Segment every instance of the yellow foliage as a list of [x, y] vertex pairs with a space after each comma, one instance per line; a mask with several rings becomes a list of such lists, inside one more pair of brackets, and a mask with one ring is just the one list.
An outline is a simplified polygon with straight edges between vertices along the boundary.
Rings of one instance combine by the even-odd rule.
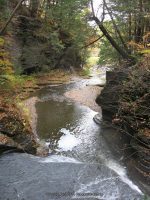
[[8, 56], [8, 54], [6, 52], [2, 51], [0, 53], [0, 58], [3, 58]]
[[6, 59], [4, 60], [0, 60], [0, 67], [4, 67], [9, 66], [7, 67], [12, 67], [12, 63], [8, 60]]
[[146, 54], [150, 54], [150, 49], [145, 49], [141, 51], [141, 53]]
[[143, 41], [144, 45], [150, 45], [149, 40], [150, 42], [150, 32], [147, 33], [147, 34], [143, 36]]
[[5, 49], [4, 47], [5, 41], [4, 39], [0, 37], [0, 75], [9, 75], [14, 73], [13, 68], [13, 66], [9, 59], [9, 57], [8, 53]]
[[131, 41], [127, 44], [135, 50], [143, 50], [144, 49], [144, 45], [140, 43], [137, 43], [133, 41]]
[[13, 72], [12, 67], [13, 67], [12, 63], [8, 60], [6, 59], [4, 60], [0, 59], [0, 74], [3, 75], [8, 74], [12, 74]]
[[147, 34], [143, 36], [143, 42], [141, 43], [137, 43], [133, 41], [130, 41], [128, 44], [131, 48], [138, 52], [142, 53], [143, 54], [150, 54], [150, 32], [147, 33]]
[[5, 42], [3, 38], [0, 37], [0, 47], [3, 47]]
[[[149, 50], [150, 48], [150, 32], [147, 33], [147, 34], [143, 36], [143, 39], [144, 47]], [[147, 51], [145, 52], [149, 54], [149, 51]]]

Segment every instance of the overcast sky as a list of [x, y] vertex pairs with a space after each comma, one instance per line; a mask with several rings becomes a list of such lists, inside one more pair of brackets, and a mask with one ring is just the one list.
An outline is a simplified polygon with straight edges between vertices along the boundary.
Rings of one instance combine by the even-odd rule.
[[94, 6], [97, 7], [102, 3], [102, 0], [93, 0]]
[[[95, 13], [100, 20], [101, 16], [102, 18], [103, 8], [102, 4], [103, 0], [93, 0], [93, 2]], [[105, 20], [109, 20], [111, 18], [107, 15], [105, 15]], [[96, 24], [94, 22], [90, 22], [91, 26], [92, 25]]]

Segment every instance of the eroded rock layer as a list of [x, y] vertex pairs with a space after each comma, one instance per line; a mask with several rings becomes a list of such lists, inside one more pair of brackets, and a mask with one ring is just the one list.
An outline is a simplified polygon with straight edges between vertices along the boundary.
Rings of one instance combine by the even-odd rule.
[[4, 110], [4, 106], [1, 110], [0, 108], [0, 153], [4, 152], [7, 150], [15, 150], [29, 153], [34, 154], [36, 154], [37, 144], [36, 139], [33, 134], [30, 127], [26, 121], [21, 117], [19, 113], [15, 108], [11, 109], [7, 106]]
[[106, 85], [100, 95], [97, 99], [97, 103], [102, 107], [103, 119], [104, 120], [108, 121], [122, 129], [130, 138], [130, 144], [134, 151], [134, 161], [135, 165], [134, 166], [141, 175], [148, 181], [150, 181], [150, 100], [150, 84], [149, 79], [150, 75], [148, 70], [143, 71], [140, 67], [135, 68], [123, 70], [109, 72], [108, 71], [106, 75], [107, 79]]

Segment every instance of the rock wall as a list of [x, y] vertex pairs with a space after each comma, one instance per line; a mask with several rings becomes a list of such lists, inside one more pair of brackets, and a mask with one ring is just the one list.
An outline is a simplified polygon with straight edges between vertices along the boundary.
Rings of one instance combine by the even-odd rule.
[[[134, 158], [134, 169], [139, 172], [145, 180], [150, 181], [150, 100], [149, 102], [150, 96], [150, 84], [149, 79], [150, 75], [148, 71], [144, 71], [141, 68], [140, 70], [131, 68], [132, 69], [121, 70], [117, 71], [107, 72], [106, 76], [107, 82], [106, 80], [106, 85], [97, 99], [97, 103], [101, 106], [103, 115], [103, 120], [113, 124], [117, 127], [121, 128], [125, 134], [130, 135], [130, 144], [134, 152], [132, 158]], [[136, 76], [134, 75], [134, 71], [136, 72]]]
[[122, 87], [122, 83], [127, 79], [128, 75], [128, 70], [119, 71], [107, 71], [106, 74], [106, 84], [104, 88], [101, 92], [101, 93], [96, 100], [97, 104], [98, 104], [101, 106], [103, 115], [103, 119], [107, 121], [111, 121], [115, 115], [118, 111], [119, 102], [119, 98]]
[[35, 137], [33, 134], [29, 125], [20, 115], [21, 115], [18, 110], [11, 106], [11, 108], [8, 106], [4, 105], [2, 106], [4, 107], [0, 108], [0, 153], [4, 152], [7, 150], [15, 150], [25, 152], [32, 154], [36, 154], [37, 147], [37, 142]]
[[[19, 63], [16, 64], [21, 66], [22, 72], [24, 74], [28, 74], [37, 72], [42, 70], [46, 72], [50, 69], [59, 68], [69, 69], [72, 67], [79, 68], [81, 63], [81, 58], [78, 51], [73, 46], [73, 42], [70, 35], [61, 30], [53, 25], [49, 24], [44, 24], [41, 20], [25, 16], [20, 15], [18, 18], [13, 20], [13, 30], [12, 32], [16, 41], [19, 47], [19, 53], [14, 50], [15, 52], [13, 60], [15, 60]], [[17, 59], [14, 58], [17, 56]], [[12, 51], [13, 53], [13, 48]]]

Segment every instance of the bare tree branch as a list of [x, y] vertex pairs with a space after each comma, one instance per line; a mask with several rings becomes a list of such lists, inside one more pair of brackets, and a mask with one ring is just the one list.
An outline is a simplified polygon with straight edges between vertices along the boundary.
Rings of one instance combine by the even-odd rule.
[[91, 4], [92, 12], [93, 17], [96, 17], [94, 8], [93, 1], [94, 0], [91, 0]]
[[103, 9], [102, 20], [101, 21], [103, 22], [105, 18], [105, 13], [106, 15], [105, 10], [105, 6], [103, 2]]
[[82, 46], [82, 50], [84, 48], [86, 48], [90, 46], [98, 41], [102, 38], [104, 37], [104, 33], [103, 35], [99, 37], [90, 43], [86, 45], [83, 47]]

